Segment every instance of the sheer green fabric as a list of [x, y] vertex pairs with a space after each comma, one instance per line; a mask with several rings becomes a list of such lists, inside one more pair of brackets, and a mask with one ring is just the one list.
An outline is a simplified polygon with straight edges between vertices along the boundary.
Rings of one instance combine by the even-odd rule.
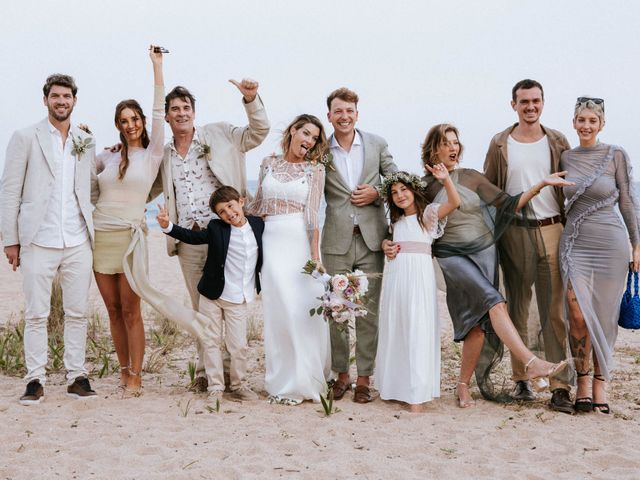
[[[512, 197], [488, 181], [480, 172], [470, 169], [459, 168], [449, 173], [461, 198], [461, 207], [449, 215], [443, 236], [433, 244], [432, 250], [435, 257], [442, 258], [457, 256], [468, 256], [482, 251], [496, 244], [505, 231], [516, 221], [534, 217], [528, 206], [516, 211], [521, 194]], [[484, 398], [505, 403], [513, 400], [507, 392], [495, 390], [491, 377], [492, 372], [502, 359], [503, 349], [502, 343], [491, 327], [488, 311], [478, 312], [476, 325], [480, 326], [485, 332], [485, 339], [482, 353], [475, 371], [478, 386]], [[430, 202], [443, 203], [446, 199], [446, 191], [432, 175], [428, 174], [422, 179], [427, 182], [426, 195]], [[524, 248], [522, 254], [534, 256], [540, 254], [536, 249], [535, 238], [539, 233], [537, 228], [526, 228], [530, 238], [530, 245]], [[447, 284], [447, 294], [460, 294], [455, 291], [456, 286]], [[494, 288], [498, 290], [497, 261], [496, 257]], [[548, 321], [541, 314], [541, 325], [549, 325]], [[452, 320], [456, 313], [449, 307]]]

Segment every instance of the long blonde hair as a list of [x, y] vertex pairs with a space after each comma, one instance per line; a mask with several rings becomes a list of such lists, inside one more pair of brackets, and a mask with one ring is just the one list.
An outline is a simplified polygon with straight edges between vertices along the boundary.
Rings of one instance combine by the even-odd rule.
[[301, 114], [294, 119], [284, 130], [281, 142], [281, 147], [285, 157], [289, 150], [292, 137], [291, 131], [293, 127], [297, 130], [309, 123], [319, 128], [319, 132], [318, 139], [313, 147], [305, 154], [305, 159], [313, 163], [317, 163], [325, 152], [328, 145], [323, 125], [317, 117], [309, 114]]

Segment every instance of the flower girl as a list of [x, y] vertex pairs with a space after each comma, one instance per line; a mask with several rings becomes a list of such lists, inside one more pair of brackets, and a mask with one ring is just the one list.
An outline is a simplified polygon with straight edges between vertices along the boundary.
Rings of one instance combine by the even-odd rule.
[[398, 172], [386, 177], [381, 187], [381, 192], [389, 207], [394, 246], [397, 250], [397, 256], [386, 264], [383, 277], [382, 297], [380, 306], [378, 351], [376, 361], [376, 385], [383, 400], [396, 400], [408, 403], [410, 411], [419, 412], [423, 409], [422, 404], [440, 395], [440, 327], [437, 309], [436, 286], [431, 253], [432, 241], [442, 235], [447, 215], [459, 206], [460, 198], [446, 169], [441, 163], [428, 170], [443, 184], [447, 194], [447, 202], [442, 204], [428, 203], [423, 194], [425, 183], [416, 175], [404, 172]]

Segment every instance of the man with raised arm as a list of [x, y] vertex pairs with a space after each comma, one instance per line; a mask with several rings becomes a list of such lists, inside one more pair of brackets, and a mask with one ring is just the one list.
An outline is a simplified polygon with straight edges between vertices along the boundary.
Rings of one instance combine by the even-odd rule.
[[[195, 115], [195, 97], [185, 87], [177, 86], [167, 94], [165, 101], [165, 119], [172, 129], [173, 138], [165, 147], [165, 155], [152, 195], [160, 193], [157, 187], [161, 184], [170, 221], [181, 227], [196, 231], [206, 228], [214, 213], [209, 209], [209, 200], [213, 192], [225, 185], [234, 187], [243, 197], [247, 196], [245, 153], [261, 144], [268, 134], [270, 126], [263, 103], [258, 94], [258, 82], [244, 78], [241, 82], [230, 80], [242, 94], [243, 103], [248, 119], [248, 125], [239, 127], [223, 122], [210, 123], [201, 127], [194, 127]], [[199, 295], [197, 288], [207, 256], [207, 245], [190, 245], [167, 236], [167, 249], [170, 256], [177, 255], [194, 310], [198, 311]], [[208, 389], [203, 361], [204, 353], [202, 347], [198, 341], [198, 357], [195, 390], [202, 393]]]

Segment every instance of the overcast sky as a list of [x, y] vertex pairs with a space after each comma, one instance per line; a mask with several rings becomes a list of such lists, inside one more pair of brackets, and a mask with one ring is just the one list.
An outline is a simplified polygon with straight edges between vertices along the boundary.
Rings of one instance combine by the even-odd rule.
[[571, 123], [575, 97], [586, 94], [605, 98], [607, 125], [600, 140], [624, 146], [632, 157], [639, 179], [640, 147], [638, 124], [633, 119], [640, 105], [638, 90], [640, 47], [638, 38], [639, 2], [578, 0], [522, 2], [510, 0], [458, 1], [433, 1], [325, 0], [316, 2], [252, 0], [237, 1], [78, 1], [50, 2], [25, 0], [3, 3], [1, 19], [0, 77], [5, 105], [0, 114], [0, 151], [4, 152], [12, 132], [45, 118], [41, 87], [47, 75], [57, 71], [75, 76], [79, 89], [73, 120], [90, 124], [100, 147], [112, 144], [119, 138], [112, 121], [116, 103], [125, 98], [137, 98], [150, 116], [152, 99], [152, 72], [146, 49], [149, 43], [161, 44], [171, 51], [164, 62], [166, 87], [185, 85], [197, 96], [197, 125], [225, 119], [239, 126], [247, 123], [238, 90], [226, 80], [250, 77], [260, 81], [260, 92], [273, 128], [265, 143], [248, 154], [248, 178], [256, 178], [260, 159], [276, 149], [281, 131], [294, 116], [302, 112], [318, 115], [327, 127], [325, 98], [332, 89], [345, 85], [360, 93], [360, 128], [384, 136], [400, 168], [420, 172], [419, 148], [428, 128], [436, 123], [451, 122], [459, 126], [466, 151], [463, 164], [480, 169], [491, 136], [517, 119], [509, 104], [511, 88], [516, 81], [528, 77], [539, 80], [545, 87], [544, 124], [563, 131], [574, 146], [577, 142]]

